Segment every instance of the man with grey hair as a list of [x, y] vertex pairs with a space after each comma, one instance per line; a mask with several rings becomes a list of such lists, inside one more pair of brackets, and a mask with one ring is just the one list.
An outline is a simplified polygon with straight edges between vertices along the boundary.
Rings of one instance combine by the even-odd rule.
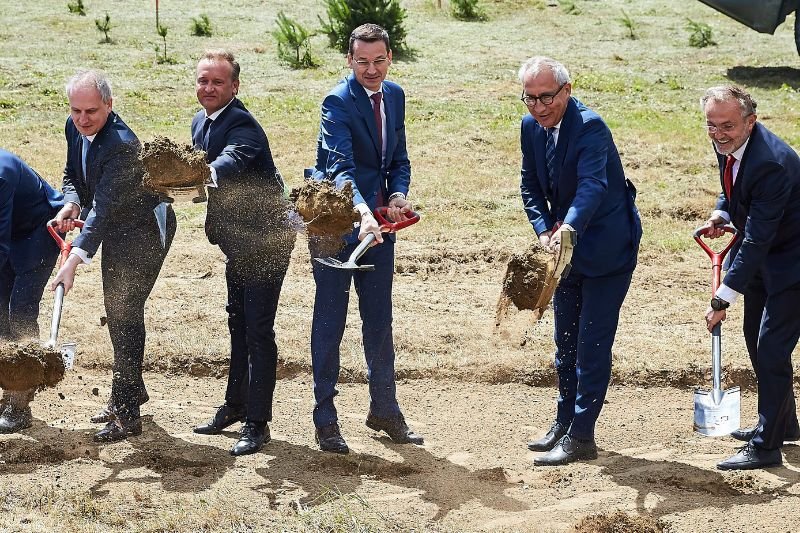
[[546, 452], [533, 460], [535, 465], [557, 465], [597, 457], [594, 428], [605, 398], [611, 372], [611, 352], [622, 304], [631, 282], [641, 236], [641, 223], [635, 204], [635, 188], [625, 177], [619, 155], [608, 127], [600, 117], [571, 95], [569, 72], [561, 63], [547, 57], [531, 57], [518, 71], [523, 90], [521, 98], [528, 111], [521, 124], [521, 192], [524, 210], [542, 246], [557, 254], [564, 229], [574, 231], [577, 236], [570, 272], [562, 278], [553, 298], [556, 352], [555, 361], [559, 382], [559, 395], [555, 420], [544, 437], [527, 445], [530, 450]]
[[94, 422], [108, 424], [94, 436], [96, 441], [117, 441], [142, 432], [139, 405], [148, 399], [141, 375], [145, 341], [144, 306], [158, 275], [176, 230], [176, 220], [172, 208], [142, 187], [143, 166], [138, 158], [140, 144], [135, 134], [112, 109], [111, 87], [106, 77], [96, 70], [79, 71], [65, 86], [71, 113], [66, 122], [67, 157], [63, 178], [63, 190], [66, 204], [52, 222], [63, 232], [73, 229], [75, 219], [84, 219], [84, 227], [73, 243], [72, 251], [51, 284], [53, 290], [63, 282], [66, 293], [72, 287], [77, 266], [90, 263], [102, 243], [102, 262], [101, 267], [107, 323], [114, 351], [112, 391], [107, 408], [93, 418]]
[[727, 309], [743, 294], [743, 331], [749, 355], [758, 380], [758, 423], [753, 428], [734, 431], [731, 436], [747, 442], [737, 454], [717, 465], [722, 470], [752, 469], [782, 464], [781, 450], [784, 440], [800, 440], [800, 430], [795, 409], [791, 355], [800, 337], [800, 315], [795, 308], [800, 296], [800, 159], [792, 148], [757, 121], [756, 102], [743, 89], [733, 86], [709, 88], [700, 102], [706, 119], [706, 128], [719, 163], [721, 191], [714, 211], [701, 231], [713, 239], [723, 234], [722, 226], [730, 222], [741, 235], [729, 254], [728, 270], [704, 315], [709, 332], [726, 317]]

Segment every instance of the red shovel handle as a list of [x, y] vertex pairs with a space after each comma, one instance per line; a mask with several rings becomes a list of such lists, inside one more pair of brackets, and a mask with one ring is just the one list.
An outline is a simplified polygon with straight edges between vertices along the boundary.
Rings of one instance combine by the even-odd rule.
[[420, 215], [412, 211], [406, 214], [406, 219], [398, 222], [392, 222], [385, 218], [388, 211], [388, 207], [379, 207], [374, 210], [374, 213], [376, 219], [381, 226], [381, 231], [384, 232], [392, 233], [414, 224], [420, 220]]
[[708, 227], [702, 227], [695, 230], [693, 236], [696, 241], [712, 260], [712, 296], [720, 285], [721, 277], [721, 268], [723, 260], [738, 239], [738, 233], [735, 227], [730, 224], [723, 225], [712, 229], [721, 229], [726, 233], [732, 234], [732, 236], [727, 244], [721, 251], [717, 252], [713, 251], [701, 238], [708, 235], [712, 228]]
[[[48, 221], [47, 230], [56, 242], [59, 247], [61, 256], [60, 260], [60, 264], [63, 264], [63, 262], [69, 254], [72, 247], [72, 241], [67, 241], [60, 236], [55, 227], [55, 220]], [[72, 221], [77, 228], [84, 228], [84, 222], [80, 220], [76, 219]]]

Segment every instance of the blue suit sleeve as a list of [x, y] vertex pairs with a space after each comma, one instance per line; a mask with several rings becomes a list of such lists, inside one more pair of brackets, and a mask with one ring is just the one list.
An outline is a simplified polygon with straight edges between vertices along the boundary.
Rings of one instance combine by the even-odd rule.
[[547, 205], [545, 194], [541, 187], [536, 168], [536, 162], [534, 146], [534, 132], [531, 121], [528, 125], [524, 119], [521, 125], [520, 141], [522, 155], [521, 176], [521, 183], [520, 187], [523, 206], [528, 219], [537, 235], [552, 229], [553, 223]]
[[366, 202], [358, 189], [355, 178], [356, 167], [353, 152], [353, 144], [350, 121], [350, 114], [346, 109], [342, 100], [334, 95], [328, 95], [323, 101], [321, 109], [321, 128], [322, 146], [327, 152], [327, 160], [325, 164], [326, 176], [333, 176], [337, 188], [342, 188], [347, 181], [351, 182], [354, 195], [353, 200], [354, 205]]
[[222, 187], [225, 178], [238, 173], [247, 168], [263, 149], [263, 139], [260, 132], [250, 124], [248, 120], [243, 117], [229, 126], [225, 136], [227, 143], [225, 147], [215, 159], [208, 164], [215, 169], [218, 182]]
[[14, 195], [16, 188], [16, 184], [13, 180], [13, 175], [0, 175], [0, 269], [4, 266], [8, 258], [10, 251]]
[[579, 236], [585, 231], [595, 212], [607, 194], [608, 186], [606, 169], [608, 154], [608, 148], [612, 142], [610, 132], [606, 125], [598, 118], [587, 121], [577, 139], [577, 184], [574, 198], [564, 218], [564, 223], [568, 224], [574, 228]]

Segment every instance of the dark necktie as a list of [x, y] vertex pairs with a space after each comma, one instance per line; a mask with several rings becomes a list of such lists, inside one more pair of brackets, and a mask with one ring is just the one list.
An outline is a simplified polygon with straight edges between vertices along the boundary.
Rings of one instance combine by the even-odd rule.
[[547, 128], [546, 147], [546, 166], [548, 175], [548, 179], [551, 190], [554, 190], [555, 172], [555, 156], [556, 150], [554, 136], [555, 128]]
[[723, 183], [725, 194], [729, 202], [731, 198], [733, 185], [733, 168], [736, 158], [731, 154], [729, 154], [726, 159], [726, 162], [723, 174]]
[[382, 93], [380, 92], [376, 92], [370, 96], [373, 103], [373, 111], [377, 129], [378, 143], [378, 147], [382, 159], [383, 155], [382, 123], [381, 108], [380, 110], [381, 105]]
[[202, 132], [202, 147], [204, 151], [208, 151], [210, 127], [213, 121], [210, 117], [206, 117], [203, 127]]

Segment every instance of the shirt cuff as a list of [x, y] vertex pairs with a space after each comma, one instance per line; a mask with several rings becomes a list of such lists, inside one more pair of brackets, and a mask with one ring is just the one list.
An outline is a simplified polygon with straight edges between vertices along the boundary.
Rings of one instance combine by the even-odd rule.
[[88, 256], [87, 252], [81, 248], [73, 247], [70, 252], [70, 255], [76, 255], [81, 259], [83, 263], [88, 265], [92, 262], [92, 258]]
[[388, 198], [388, 202], [396, 198], [404, 199], [405, 200], [407, 198], [405, 194], [401, 192], [395, 192], [391, 194], [390, 194]]
[[76, 206], [79, 212], [79, 215], [82, 210], [81, 206], [77, 202], [71, 201], [66, 202], [69, 204], [72, 204]]
[[726, 222], [730, 222], [730, 215], [726, 211], [716, 210], [714, 212], [713, 210], [711, 217], [714, 218], [712, 217], [718, 216], [726, 220]]
[[715, 296], [733, 305], [737, 299], [741, 294], [725, 285], [724, 283], [721, 283], [716, 292]]
[[209, 165], [210, 173], [210, 182], [206, 184], [207, 187], [211, 187], [215, 188], [218, 187], [217, 178], [217, 174], [216, 170], [213, 166]]
[[372, 213], [368, 206], [365, 202], [362, 202], [355, 205], [354, 208], [359, 212], [362, 217], [367, 214], [372, 214]]

